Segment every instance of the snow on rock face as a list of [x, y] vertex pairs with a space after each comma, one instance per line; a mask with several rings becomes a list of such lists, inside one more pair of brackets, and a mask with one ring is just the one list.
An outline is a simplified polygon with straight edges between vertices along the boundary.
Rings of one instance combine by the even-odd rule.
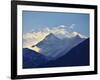
[[51, 58], [57, 58], [62, 56], [72, 49], [72, 48], [76, 46], [80, 43], [86, 39], [87, 39], [87, 37], [78, 32], [74, 32], [73, 30], [69, 30], [68, 27], [67, 27], [63, 25], [59, 25], [61, 26], [51, 28], [47, 28], [49, 27], [42, 29], [44, 30], [33, 32], [29, 32], [25, 34], [23, 34], [23, 48], [28, 48], [39, 53]]
[[74, 25], [73, 23], [71, 26], [66, 26], [62, 24], [63, 25], [61, 25], [54, 27], [46, 27], [38, 30], [34, 30], [31, 32], [29, 32], [23, 33], [23, 48], [26, 48], [37, 44], [45, 38], [48, 34], [52, 33], [53, 34], [60, 39], [69, 38], [76, 37], [74, 36], [78, 35], [82, 38], [87, 38], [87, 37], [83, 35], [78, 32], [74, 32], [72, 28]]
[[48, 57], [53, 58], [54, 58], [54, 59], [62, 56], [68, 52], [70, 50], [81, 42], [85, 40], [85, 36], [84, 38], [80, 36], [80, 34], [75, 32], [71, 33], [73, 34], [73, 37], [69, 38], [70, 37], [66, 37], [66, 36], [61, 39], [57, 37], [58, 36], [52, 33], [48, 34], [43, 40], [39, 42], [36, 46], [37, 47], [41, 49], [39, 52], [40, 53]]
[[62, 44], [63, 46], [63, 42], [58, 38], [54, 35], [53, 34], [49, 34], [49, 35], [45, 37], [45, 39], [38, 43], [39, 44], [35, 45], [41, 49], [40, 53], [45, 54], [43, 55], [49, 56], [53, 55], [60, 49], [61, 49]]
[[77, 32], [72, 32], [73, 36], [77, 36], [77, 35], [81, 38], [87, 38], [87, 37]]

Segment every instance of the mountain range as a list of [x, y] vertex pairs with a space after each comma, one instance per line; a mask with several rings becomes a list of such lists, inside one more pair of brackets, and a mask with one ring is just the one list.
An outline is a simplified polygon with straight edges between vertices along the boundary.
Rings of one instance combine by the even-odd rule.
[[[62, 67], [67, 66], [80, 66], [89, 65], [89, 59], [90, 61], [89, 56], [89, 39], [87, 39], [75, 47], [71, 49], [68, 53], [59, 58], [55, 60], [52, 60], [48, 62], [47, 63], [40, 66], [41, 67], [60, 67], [64, 66]], [[65, 50], [64, 52], [66, 52]]]
[[[23, 48], [23, 68], [32, 68], [49, 67], [55, 67], [70, 66], [74, 66], [89, 65], [89, 38], [88, 38], [84, 36], [79, 33], [75, 32], [74, 32], [70, 33], [71, 38], [65, 35], [60, 35], [60, 36], [57, 34], [51, 33], [44, 37], [44, 39], [39, 42], [35, 45], [30, 46], [32, 47], [27, 48]], [[60, 37], [61, 36], [63, 37]]]
[[89, 65], [89, 38], [80, 43], [69, 51], [67, 52], [66, 52], [66, 48], [63, 52], [60, 53], [62, 54], [64, 52], [67, 53], [62, 56], [56, 59], [48, 60], [48, 57], [43, 54], [36, 52], [27, 48], [23, 48], [23, 68], [35, 68], [50, 67], [57, 67], [72, 66], [82, 66]]
[[[56, 37], [58, 36], [52, 33], [51, 33], [47, 35], [44, 39], [34, 46], [32, 47], [36, 47], [40, 49], [39, 53], [40, 53], [48, 57], [48, 59], [56, 59], [64, 55], [65, 54], [70, 50], [77, 45], [86, 39], [86, 38], [81, 37], [80, 34], [74, 34], [74, 36], [70, 38], [66, 37], [61, 38], [63, 39]], [[62, 51], [66, 51], [66, 53], [65, 52], [61, 53]], [[34, 48], [33, 50], [35, 50]]]

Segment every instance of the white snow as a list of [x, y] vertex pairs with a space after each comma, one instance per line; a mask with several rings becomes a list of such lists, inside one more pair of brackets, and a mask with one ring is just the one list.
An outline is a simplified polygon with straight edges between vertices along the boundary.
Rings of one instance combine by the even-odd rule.
[[54, 59], [62, 56], [68, 52], [70, 50], [81, 42], [85, 40], [85, 38], [81, 38], [81, 37], [76, 35], [76, 32], [74, 36], [75, 37], [70, 38], [66, 37], [67, 38], [60, 39], [56, 36], [54, 34], [50, 34], [48, 35], [41, 41], [35, 46], [41, 49], [40, 50], [39, 53], [43, 54], [48, 57], [53, 58], [54, 58]]

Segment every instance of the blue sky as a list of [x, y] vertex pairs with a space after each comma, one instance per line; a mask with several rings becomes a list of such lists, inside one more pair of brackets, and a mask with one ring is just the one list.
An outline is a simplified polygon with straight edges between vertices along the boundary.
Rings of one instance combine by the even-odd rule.
[[46, 27], [51, 27], [49, 28], [54, 27], [61, 25], [70, 26], [73, 24], [74, 24], [74, 26], [73, 30], [77, 32], [81, 32], [80, 33], [85, 35], [88, 36], [89, 36], [89, 25], [90, 27], [89, 22], [90, 22], [89, 19], [89, 14], [75, 13], [64, 13], [50, 12], [41, 12], [27, 11], [23, 11], [22, 15], [22, 19], [23, 33], [29, 32], [33, 30], [33, 29], [36, 30], [40, 28], [42, 28], [42, 29]]

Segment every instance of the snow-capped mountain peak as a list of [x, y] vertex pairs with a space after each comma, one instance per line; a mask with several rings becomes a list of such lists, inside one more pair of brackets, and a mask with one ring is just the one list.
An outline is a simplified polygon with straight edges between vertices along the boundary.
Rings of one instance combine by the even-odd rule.
[[52, 39], [60, 39], [52, 33], [48, 34], [44, 39], [49, 39], [47, 38]]
[[62, 32], [58, 33], [60, 32], [54, 33], [53, 34], [60, 39], [68, 38], [72, 38], [78, 36], [81, 38], [88, 38], [86, 36], [81, 34], [82, 33], [76, 32], [71, 32], [66, 30], [64, 33], [60, 33]]
[[[85, 40], [86, 39], [82, 37], [81, 39], [81, 35], [79, 33], [75, 32], [73, 32], [71, 36], [71, 38], [67, 38], [65, 35], [66, 38], [60, 39], [54, 34], [52, 33], [48, 34], [45, 38], [33, 47], [35, 51], [35, 48], [34, 47], [40, 48], [39, 49], [39, 53], [44, 54], [46, 56], [54, 58], [54, 59], [59, 57], [65, 54], [72, 48], [77, 45], [81, 42]], [[65, 52], [62, 51], [67, 51]]]
[[73, 37], [78, 36], [81, 38], [87, 38], [87, 37], [77, 32], [72, 32]]
[[52, 33], [51, 33], [47, 35], [43, 40], [39, 42], [36, 46], [40, 47], [42, 45], [52, 45], [53, 44], [54, 46], [55, 42], [61, 42], [61, 40]]

